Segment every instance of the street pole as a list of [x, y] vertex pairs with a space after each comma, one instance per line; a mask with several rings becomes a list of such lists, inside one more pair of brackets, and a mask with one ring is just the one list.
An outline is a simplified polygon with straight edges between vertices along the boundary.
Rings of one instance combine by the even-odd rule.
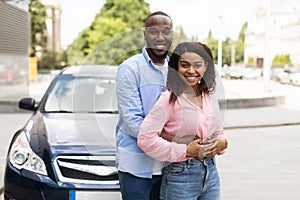
[[266, 11], [265, 20], [265, 38], [264, 53], [263, 72], [263, 77], [265, 89], [265, 90], [268, 94], [270, 91], [270, 69], [271, 65], [270, 58], [270, 54], [271, 48], [270, 48], [271, 26], [271, 0], [265, 0], [265, 7]]
[[221, 67], [222, 67], [222, 40], [220, 37], [218, 40], [218, 66]]
[[234, 66], [235, 64], [235, 46], [233, 42], [232, 41], [231, 48], [231, 66]]
[[222, 20], [222, 16], [219, 16], [219, 20], [220, 26], [218, 28], [218, 33], [219, 31], [218, 36], [218, 66], [221, 67], [222, 67], [222, 35], [221, 31], [222, 31], [220, 27], [221, 27], [222, 23], [221, 24]]

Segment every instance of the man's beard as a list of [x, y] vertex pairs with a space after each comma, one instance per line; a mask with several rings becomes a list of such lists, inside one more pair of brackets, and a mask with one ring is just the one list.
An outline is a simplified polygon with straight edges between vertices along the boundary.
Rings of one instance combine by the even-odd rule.
[[167, 50], [164, 54], [160, 55], [157, 55], [153, 50], [153, 48], [147, 48], [150, 52], [152, 56], [153, 56], [155, 60], [161, 60], [166, 58], [168, 54], [168, 52]]

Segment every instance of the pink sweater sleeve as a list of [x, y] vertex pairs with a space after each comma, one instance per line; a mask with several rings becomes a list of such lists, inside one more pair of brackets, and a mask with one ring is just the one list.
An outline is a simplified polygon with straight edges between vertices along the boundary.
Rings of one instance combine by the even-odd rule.
[[182, 161], [186, 159], [186, 150], [187, 146], [184, 144], [178, 144], [174, 142], [170, 142], [160, 137], [160, 135], [172, 112], [173, 104], [169, 104], [169, 98], [170, 92], [163, 92], [157, 102], [152, 109], [148, 114], [141, 125], [138, 137], [138, 146], [148, 155], [152, 157], [157, 160], [162, 161], [175, 162]]

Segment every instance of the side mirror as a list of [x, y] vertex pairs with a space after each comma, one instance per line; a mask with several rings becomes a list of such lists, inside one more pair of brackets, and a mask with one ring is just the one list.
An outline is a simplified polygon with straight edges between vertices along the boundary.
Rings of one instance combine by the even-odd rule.
[[35, 106], [35, 99], [33, 98], [22, 98], [19, 102], [19, 108], [22, 109], [26, 110], [35, 111], [36, 107]]

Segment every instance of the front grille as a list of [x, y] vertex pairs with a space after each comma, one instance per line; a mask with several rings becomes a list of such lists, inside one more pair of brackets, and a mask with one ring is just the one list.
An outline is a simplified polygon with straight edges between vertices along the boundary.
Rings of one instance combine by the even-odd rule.
[[118, 184], [118, 177], [117, 170], [115, 167], [115, 156], [61, 156], [56, 158], [54, 165], [56, 173], [60, 182], [64, 183], [93, 184]]
[[101, 176], [95, 175], [90, 173], [77, 170], [71, 169], [65, 167], [61, 167], [60, 169], [63, 176], [66, 177], [75, 179], [86, 180], [95, 180], [99, 181], [108, 180], [118, 180], [118, 176], [119, 175], [115, 174], [108, 176]]
[[[99, 157], [92, 157], [93, 160], [79, 159], [64, 158], [60, 158], [58, 159], [59, 161], [68, 162], [76, 164], [91, 165], [109, 166], [115, 166], [115, 160], [113, 157], [114, 160], [97, 160]], [[112, 158], [105, 156], [100, 157], [103, 158], [101, 159], [106, 159], [110, 158], [110, 159]]]

